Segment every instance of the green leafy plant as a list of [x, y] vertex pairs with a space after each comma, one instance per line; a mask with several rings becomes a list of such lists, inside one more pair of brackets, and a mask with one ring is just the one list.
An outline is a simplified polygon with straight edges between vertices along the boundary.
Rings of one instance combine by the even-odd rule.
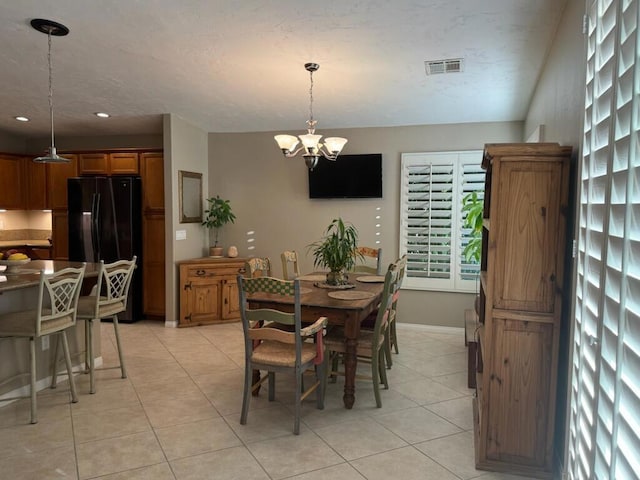
[[218, 241], [219, 229], [228, 223], [234, 223], [236, 217], [231, 210], [230, 201], [222, 199], [218, 194], [216, 197], [211, 197], [207, 199], [209, 209], [205, 210], [205, 216], [202, 225], [210, 229], [214, 229], [214, 246], [217, 247]]
[[470, 240], [463, 250], [463, 255], [467, 261], [473, 261], [478, 264], [481, 258], [482, 236], [483, 214], [484, 205], [483, 200], [478, 198], [477, 192], [473, 191], [466, 195], [463, 200], [462, 212], [466, 214], [463, 226], [470, 229]]
[[347, 282], [343, 272], [353, 269], [356, 263], [356, 259], [363, 256], [357, 251], [358, 232], [354, 225], [350, 223], [345, 223], [341, 218], [333, 219], [327, 228], [324, 237], [320, 240], [309, 245], [309, 248], [312, 252], [314, 259], [314, 267], [328, 268], [331, 273], [339, 275], [327, 275], [327, 283], [334, 284], [342, 284]]

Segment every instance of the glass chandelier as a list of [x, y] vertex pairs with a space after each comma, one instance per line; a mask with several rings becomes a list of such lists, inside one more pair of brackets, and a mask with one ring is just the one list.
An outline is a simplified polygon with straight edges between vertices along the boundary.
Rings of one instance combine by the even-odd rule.
[[[313, 63], [306, 63], [305, 68], [310, 74], [310, 101], [309, 110], [310, 116], [307, 122], [307, 134], [296, 136], [283, 134], [274, 136], [279, 147], [286, 157], [293, 157], [302, 151], [307, 166], [311, 171], [317, 165], [319, 157], [323, 156], [329, 160], [335, 161], [346, 143], [347, 139], [339, 137], [325, 137], [324, 144], [320, 142], [322, 135], [315, 134], [315, 127], [317, 122], [313, 116], [313, 73], [319, 69], [319, 64]], [[303, 144], [296, 150], [299, 141]]]

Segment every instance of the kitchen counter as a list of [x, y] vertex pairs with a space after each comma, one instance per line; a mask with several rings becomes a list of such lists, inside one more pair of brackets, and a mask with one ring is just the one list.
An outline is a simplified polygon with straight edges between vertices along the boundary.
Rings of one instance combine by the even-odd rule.
[[0, 250], [11, 248], [31, 247], [46, 248], [51, 248], [51, 243], [47, 240], [22, 239], [18, 240], [4, 240], [0, 241]]
[[[53, 261], [55, 260], [34, 260], [21, 266], [15, 273], [9, 273], [5, 270], [0, 272], [0, 295], [7, 291], [37, 286], [39, 281], [39, 274], [42, 269], [47, 273], [52, 273], [70, 267], [77, 268], [81, 266], [83, 262]], [[87, 263], [85, 271], [85, 278], [97, 277], [99, 269], [99, 264], [95, 263]], [[0, 269], [5, 268], [0, 265]]]

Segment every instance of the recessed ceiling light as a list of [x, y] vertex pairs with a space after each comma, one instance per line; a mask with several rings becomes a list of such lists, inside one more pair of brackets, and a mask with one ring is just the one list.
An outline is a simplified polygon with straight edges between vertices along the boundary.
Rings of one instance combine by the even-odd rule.
[[97, 112], [94, 114], [98, 117], [103, 118], [108, 118], [111, 116], [107, 113], [101, 112]]
[[30, 121], [30, 119], [26, 117], [22, 116], [17, 116], [16, 115], [15, 120], [22, 122], [26, 122]]

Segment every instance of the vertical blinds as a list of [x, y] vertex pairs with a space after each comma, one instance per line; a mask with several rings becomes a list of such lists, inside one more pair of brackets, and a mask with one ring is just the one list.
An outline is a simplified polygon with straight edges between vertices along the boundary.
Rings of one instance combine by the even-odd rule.
[[475, 291], [475, 282], [480, 266], [465, 262], [461, 251], [469, 240], [469, 229], [463, 229], [462, 197], [470, 191], [478, 191], [481, 199], [484, 188], [484, 172], [480, 168], [482, 151], [467, 152], [436, 152], [416, 154], [402, 154], [401, 222], [400, 254], [407, 254], [408, 261], [405, 286], [425, 289]]
[[571, 479], [632, 479], [640, 476], [640, 272], [640, 174], [639, 145], [640, 71], [637, 30], [639, 19], [638, 0], [594, 0], [589, 7], [585, 120], [580, 186], [580, 202], [575, 315], [567, 470]]

